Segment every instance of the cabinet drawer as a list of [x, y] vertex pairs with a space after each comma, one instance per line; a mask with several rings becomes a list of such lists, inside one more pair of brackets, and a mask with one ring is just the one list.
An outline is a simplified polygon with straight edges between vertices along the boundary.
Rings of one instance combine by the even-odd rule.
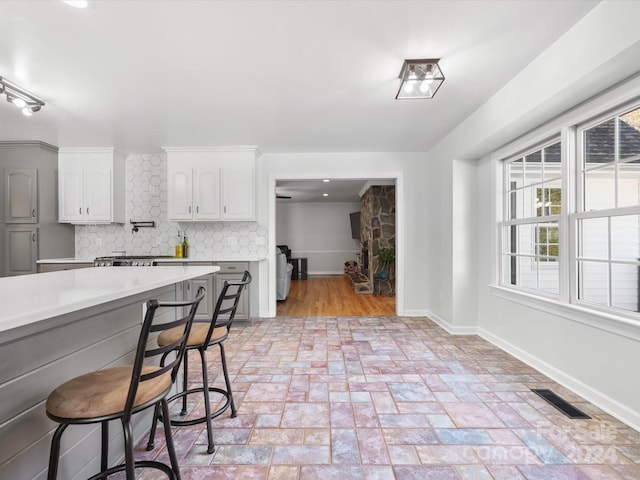
[[246, 270], [248, 270], [248, 262], [219, 262], [218, 265], [220, 268], [220, 273], [242, 273]]

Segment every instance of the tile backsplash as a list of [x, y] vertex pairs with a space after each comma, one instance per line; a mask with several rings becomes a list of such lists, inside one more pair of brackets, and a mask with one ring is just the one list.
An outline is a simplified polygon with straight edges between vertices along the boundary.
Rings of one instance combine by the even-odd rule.
[[[173, 255], [179, 232], [186, 233], [190, 249], [189, 258], [267, 256], [267, 227], [260, 225], [256, 222], [227, 222], [179, 223], [167, 221], [167, 165], [166, 156], [154, 154], [140, 155], [128, 155], [126, 162], [126, 209], [127, 221], [155, 221], [155, 228], [139, 228], [138, 232], [134, 232], [130, 223], [105, 225], [79, 225], [75, 227], [75, 246], [76, 258], [93, 258], [99, 256], [111, 255], [115, 251], [125, 251], [127, 255]], [[265, 244], [258, 244], [260, 238]]]

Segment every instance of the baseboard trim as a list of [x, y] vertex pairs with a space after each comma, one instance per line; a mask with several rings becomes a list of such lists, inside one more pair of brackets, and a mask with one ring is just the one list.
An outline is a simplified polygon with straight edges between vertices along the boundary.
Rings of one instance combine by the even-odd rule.
[[452, 325], [437, 315], [427, 310], [425, 316], [426, 316], [437, 324], [450, 334], [455, 335], [471, 335], [478, 334], [478, 326], [458, 326]]
[[562, 385], [626, 424], [640, 432], [640, 412], [634, 410], [560, 370], [539, 358], [516, 346], [511, 343], [504, 340], [487, 330], [479, 328], [478, 335], [503, 350]]
[[425, 317], [428, 315], [426, 310], [406, 310], [406, 309], [401, 312], [397, 312], [399, 316], [408, 317]]

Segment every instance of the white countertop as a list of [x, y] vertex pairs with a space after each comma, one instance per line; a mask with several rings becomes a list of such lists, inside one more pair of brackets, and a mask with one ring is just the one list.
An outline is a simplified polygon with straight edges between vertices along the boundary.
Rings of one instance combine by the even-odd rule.
[[89, 268], [11, 277], [0, 278], [0, 333], [87, 308], [95, 306], [219, 271], [218, 266], [172, 266], [160, 267], [145, 267]]
[[[247, 255], [241, 256], [212, 257], [208, 256], [198, 257], [179, 258], [173, 257], [163, 258], [159, 255], [156, 259], [156, 261], [172, 263], [209, 262], [249, 262], [266, 260], [266, 257], [260, 257], [257, 255]], [[75, 263], [88, 263], [93, 264], [94, 258], [87, 259], [77, 258], [56, 258], [52, 259], [43, 259], [37, 260], [37, 264]]]
[[62, 263], [88, 263], [93, 264], [94, 258], [89, 259], [71, 258], [56, 258], [52, 259], [43, 259], [37, 260], [37, 264], [45, 263], [49, 264]]

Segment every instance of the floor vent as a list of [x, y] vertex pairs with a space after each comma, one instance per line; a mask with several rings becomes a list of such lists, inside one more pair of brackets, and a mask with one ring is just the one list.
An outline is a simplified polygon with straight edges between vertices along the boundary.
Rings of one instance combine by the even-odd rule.
[[545, 400], [558, 410], [570, 418], [575, 419], [590, 419], [591, 417], [587, 415], [560, 397], [549, 389], [531, 389], [531, 391]]

